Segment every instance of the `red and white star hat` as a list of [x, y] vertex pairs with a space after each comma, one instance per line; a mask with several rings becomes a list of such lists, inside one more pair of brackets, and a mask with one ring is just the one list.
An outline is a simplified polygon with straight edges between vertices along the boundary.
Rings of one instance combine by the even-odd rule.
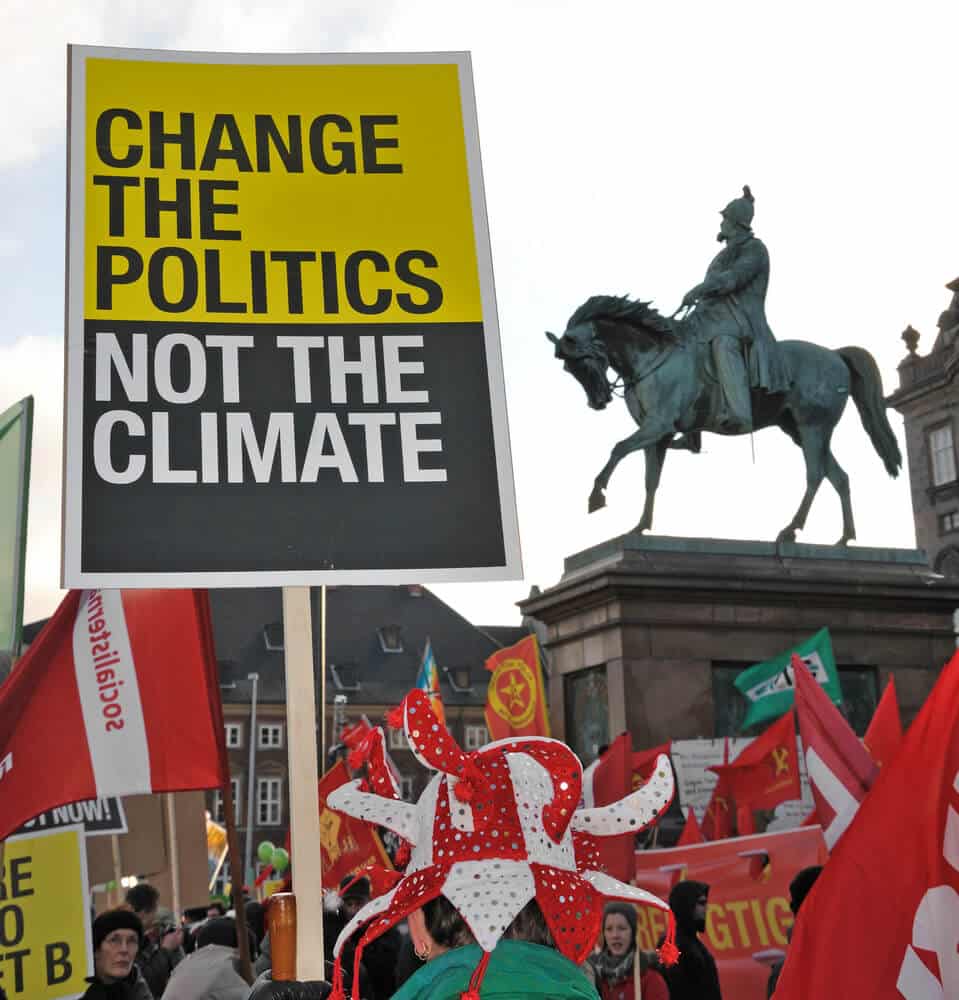
[[[649, 904], [669, 912], [668, 904], [649, 892], [624, 883], [595, 868], [595, 838], [639, 832], [658, 818], [671, 802], [675, 788], [669, 758], [662, 754], [648, 783], [615, 804], [581, 810], [582, 764], [567, 744], [547, 738], [531, 737], [500, 740], [471, 753], [464, 753], [433, 712], [425, 692], [413, 690], [390, 716], [391, 725], [403, 726], [411, 750], [423, 765], [437, 772], [415, 805], [361, 790], [359, 781], [341, 786], [327, 798], [328, 807], [394, 831], [414, 846], [405, 874], [393, 873], [396, 885], [361, 909], [341, 932], [333, 951], [337, 955], [334, 997], [343, 996], [340, 955], [345, 942], [361, 927], [365, 928], [356, 948], [356, 969], [364, 946], [427, 902], [443, 894], [458, 910], [484, 953], [464, 998], [476, 1000], [490, 954], [517, 914], [534, 898], [539, 904], [558, 950], [578, 965], [585, 961], [598, 936], [606, 899]], [[670, 915], [670, 931], [660, 957], [668, 964], [677, 960]]]

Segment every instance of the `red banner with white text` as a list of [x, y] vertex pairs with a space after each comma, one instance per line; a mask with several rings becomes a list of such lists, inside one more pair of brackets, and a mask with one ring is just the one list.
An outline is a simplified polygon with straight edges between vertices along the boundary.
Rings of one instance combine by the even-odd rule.
[[[673, 885], [682, 879], [693, 879], [710, 884], [704, 941], [717, 962], [723, 996], [743, 1000], [765, 1000], [771, 962], [785, 954], [793, 918], [789, 906], [789, 882], [804, 867], [825, 863], [828, 856], [820, 828], [814, 827], [724, 840], [669, 849], [636, 852], [636, 884], [666, 900]], [[666, 930], [666, 913], [646, 906], [638, 908], [637, 943], [642, 950], [653, 949]]]

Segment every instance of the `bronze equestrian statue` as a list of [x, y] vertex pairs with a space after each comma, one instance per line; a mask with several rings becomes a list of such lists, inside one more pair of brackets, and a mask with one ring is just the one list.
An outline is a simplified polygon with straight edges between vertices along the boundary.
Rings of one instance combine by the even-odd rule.
[[[664, 317], [647, 302], [612, 296], [593, 296], [573, 313], [561, 338], [549, 333], [556, 355], [584, 387], [590, 407], [604, 409], [619, 386], [639, 430], [613, 447], [610, 458], [595, 480], [588, 506], [591, 512], [605, 506], [604, 491], [619, 460], [639, 449], [646, 455], [646, 501], [637, 531], [652, 527], [653, 506], [667, 448], [699, 449], [701, 431], [738, 435], [776, 425], [802, 449], [807, 473], [807, 489], [791, 522], [778, 534], [778, 542], [795, 541], [824, 476], [834, 486], [841, 500], [843, 525], [839, 546], [856, 538], [847, 475], [830, 451], [831, 437], [851, 393], [866, 431], [890, 475], [896, 477], [902, 464], [900, 449], [887, 418], [879, 369], [869, 352], [855, 346], [833, 350], [802, 341], [776, 342], [766, 320], [764, 304], [769, 272], [768, 252], [751, 230], [754, 200], [749, 188], [723, 210], [719, 239], [727, 244], [710, 265], [703, 282], [689, 292], [674, 317]], [[612, 367], [617, 379], [611, 384], [606, 373]]]

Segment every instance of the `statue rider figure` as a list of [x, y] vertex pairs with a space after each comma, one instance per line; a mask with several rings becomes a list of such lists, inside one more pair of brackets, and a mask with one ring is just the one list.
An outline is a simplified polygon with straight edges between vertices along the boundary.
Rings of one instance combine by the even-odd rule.
[[732, 434], [750, 432], [753, 427], [750, 388], [760, 389], [768, 393], [780, 393], [788, 390], [788, 381], [775, 339], [766, 319], [764, 307], [769, 275], [769, 259], [766, 247], [751, 231], [755, 200], [747, 185], [741, 197], [730, 202], [722, 211], [722, 222], [717, 239], [726, 244], [710, 264], [703, 282], [689, 291], [683, 299], [683, 306], [693, 307], [687, 321], [695, 337], [709, 343], [722, 393], [722, 404], [717, 418], [718, 430]]

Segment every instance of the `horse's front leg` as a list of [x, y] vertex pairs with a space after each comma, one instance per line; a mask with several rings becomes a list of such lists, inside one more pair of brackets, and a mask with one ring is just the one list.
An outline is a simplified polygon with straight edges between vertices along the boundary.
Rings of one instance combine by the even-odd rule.
[[654, 445], [649, 447], [645, 451], [646, 466], [645, 487], [646, 494], [643, 514], [635, 530], [638, 534], [652, 527], [653, 513], [655, 498], [660, 479], [662, 468], [669, 445], [669, 439], [662, 439]]
[[[593, 489], [590, 495], [588, 507], [590, 513], [600, 509], [606, 505], [605, 493], [610, 477], [621, 460], [628, 455], [638, 450], [643, 450], [671, 436], [674, 431], [657, 423], [642, 427], [633, 434], [619, 442], [612, 448], [609, 460], [595, 479]], [[650, 471], [647, 465], [647, 476]]]

